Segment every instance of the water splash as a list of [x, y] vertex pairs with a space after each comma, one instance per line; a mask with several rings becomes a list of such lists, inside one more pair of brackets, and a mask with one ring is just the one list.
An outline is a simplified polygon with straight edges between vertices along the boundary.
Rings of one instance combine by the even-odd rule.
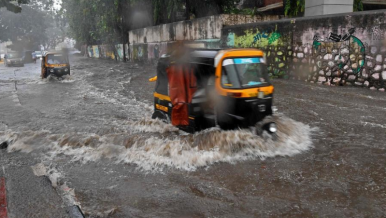
[[0, 133], [0, 140], [5, 140], [9, 142], [8, 152], [20, 151], [24, 152], [43, 151], [52, 159], [63, 154], [71, 156], [73, 161], [85, 163], [91, 161], [97, 161], [102, 159], [108, 159], [115, 163], [136, 164], [141, 170], [161, 170], [166, 167], [189, 171], [193, 171], [201, 167], [207, 167], [219, 162], [232, 163], [248, 160], [271, 158], [278, 156], [292, 156], [312, 148], [311, 136], [313, 129], [306, 125], [283, 116], [274, 117], [278, 127], [278, 140], [273, 140], [267, 134], [263, 137], [256, 136], [249, 130], [239, 130], [225, 131], [215, 128], [210, 129], [194, 134], [185, 134], [174, 127], [163, 123], [158, 120], [143, 120], [136, 122], [131, 122], [126, 132], [101, 135], [72, 133], [62, 134], [52, 134], [46, 131], [35, 132], [31, 131], [17, 133], [8, 131]]

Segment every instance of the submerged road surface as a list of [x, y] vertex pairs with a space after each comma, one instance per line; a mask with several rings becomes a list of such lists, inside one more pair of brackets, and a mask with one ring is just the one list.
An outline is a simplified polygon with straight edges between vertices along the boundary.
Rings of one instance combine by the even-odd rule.
[[149, 78], [155, 76], [155, 67], [145, 64], [127, 64], [76, 57], [72, 57], [71, 75], [62, 79], [52, 78], [40, 79], [40, 64], [27, 64], [22, 68], [6, 68], [0, 65], [0, 178], [6, 188], [7, 212], [9, 217], [70, 217], [73, 210], [79, 208], [86, 217], [386, 217], [386, 93], [351, 87], [330, 87], [296, 81], [274, 80], [275, 90], [274, 104], [280, 109], [275, 116], [279, 129], [279, 141], [256, 137], [248, 130], [223, 131], [215, 128], [192, 135], [155, 120], [151, 120], [154, 83], [147, 82]]

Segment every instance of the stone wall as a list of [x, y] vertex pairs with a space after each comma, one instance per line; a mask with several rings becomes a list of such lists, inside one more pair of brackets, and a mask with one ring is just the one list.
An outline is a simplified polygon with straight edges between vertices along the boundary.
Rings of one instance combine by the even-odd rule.
[[224, 27], [222, 31], [221, 47], [235, 48], [240, 47], [250, 47], [259, 48], [266, 51], [267, 59], [271, 76], [279, 78], [292, 78], [331, 85], [349, 85], [365, 87], [384, 91], [386, 86], [386, 43], [385, 39], [386, 25], [386, 10], [344, 14], [281, 20], [277, 21]]

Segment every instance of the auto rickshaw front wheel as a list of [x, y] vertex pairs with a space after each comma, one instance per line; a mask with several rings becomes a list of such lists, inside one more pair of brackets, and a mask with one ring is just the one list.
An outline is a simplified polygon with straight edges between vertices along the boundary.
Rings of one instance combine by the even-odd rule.
[[152, 116], [152, 119], [159, 119], [163, 121], [165, 123], [170, 123], [170, 119], [168, 115], [165, 113], [157, 110], [155, 111], [154, 112]]

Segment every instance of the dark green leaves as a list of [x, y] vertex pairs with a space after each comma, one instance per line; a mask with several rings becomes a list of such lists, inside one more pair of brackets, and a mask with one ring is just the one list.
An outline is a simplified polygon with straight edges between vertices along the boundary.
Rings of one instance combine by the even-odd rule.
[[10, 0], [0, 0], [0, 8], [4, 7], [9, 11], [13, 12], [14, 13], [20, 13], [22, 9], [20, 6], [20, 4], [25, 4], [29, 3], [29, 0], [19, 0], [17, 1], [18, 5], [13, 4]]

